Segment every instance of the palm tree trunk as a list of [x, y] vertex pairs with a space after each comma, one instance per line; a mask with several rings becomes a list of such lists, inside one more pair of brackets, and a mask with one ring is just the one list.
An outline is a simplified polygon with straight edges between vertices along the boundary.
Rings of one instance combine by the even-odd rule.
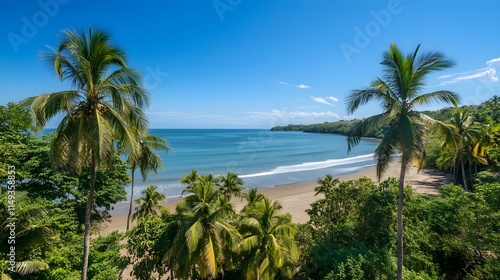
[[453, 182], [456, 186], [456, 169], [455, 167], [451, 167], [452, 171], [452, 174]]
[[132, 168], [131, 171], [131, 191], [129, 209], [127, 219], [127, 224], [126, 229], [128, 232], [129, 228], [132, 211], [133, 204], [134, 186], [134, 178], [135, 168]]
[[[473, 180], [473, 173], [472, 168], [469, 163], [470, 182], [470, 187], [471, 191], [474, 191]], [[476, 166], [477, 168], [477, 165]]]
[[84, 250], [82, 264], [82, 275], [81, 279], [86, 280], [87, 278], [88, 263], [90, 244], [91, 219], [91, 210], [93, 205], [97, 171], [97, 167], [95, 158], [92, 151], [91, 179], [90, 184], [90, 188], [89, 193], [86, 204], [85, 217], [85, 221], [84, 244]]
[[462, 162], [461, 165], [462, 177], [465, 191], [468, 191], [468, 188], [466, 180], [466, 175], [464, 165]]
[[404, 187], [404, 180], [406, 172], [407, 164], [403, 157], [401, 165], [400, 177], [399, 182], [399, 195], [398, 199], [397, 220], [398, 225], [397, 242], [397, 279], [402, 280], [403, 274], [403, 214], [403, 209]]

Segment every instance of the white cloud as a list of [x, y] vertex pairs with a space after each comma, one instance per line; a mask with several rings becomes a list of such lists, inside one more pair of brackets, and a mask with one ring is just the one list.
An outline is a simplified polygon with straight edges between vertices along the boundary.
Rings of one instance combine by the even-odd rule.
[[447, 75], [443, 75], [437, 78], [445, 80], [438, 85], [447, 85], [469, 80], [479, 79], [483, 79], [490, 82], [496, 82], [500, 80], [497, 74], [497, 69], [500, 70], [500, 58], [496, 58], [486, 62], [487, 67], [470, 71], [451, 74]]
[[311, 100], [313, 100], [313, 101], [327, 105], [334, 105], [332, 104], [325, 99], [320, 97], [310, 96]]
[[294, 86], [301, 89], [307, 89], [312, 88], [308, 85], [302, 84]]
[[295, 111], [289, 112], [278, 110], [275, 109], [270, 112], [251, 112], [251, 117], [277, 117], [283, 119], [287, 118], [296, 119], [301, 118], [299, 119], [315, 118], [313, 119], [322, 118], [333, 118], [340, 119], [339, 115], [335, 113], [330, 111], [322, 112], [315, 112]]
[[330, 96], [326, 97], [326, 98], [334, 102], [338, 102], [338, 98], [331, 96]]
[[293, 85], [287, 82], [276, 79], [273, 81], [281, 85], [288, 86], [293, 86], [300, 89], [308, 89], [312, 87], [310, 86], [305, 84]]
[[492, 65], [497, 63], [500, 62], [500, 58], [497, 58], [490, 60], [485, 63], [489, 66], [493, 66]]

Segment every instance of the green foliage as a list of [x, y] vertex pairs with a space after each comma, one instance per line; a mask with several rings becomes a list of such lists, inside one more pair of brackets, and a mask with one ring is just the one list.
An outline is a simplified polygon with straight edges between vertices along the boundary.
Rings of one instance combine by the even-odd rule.
[[168, 227], [167, 216], [160, 217], [153, 215], [143, 217], [139, 220], [136, 226], [127, 233], [127, 250], [133, 264], [133, 270], [130, 275], [140, 280], [150, 280], [154, 274], [162, 275], [166, 272], [166, 268], [163, 262], [163, 257], [166, 253], [167, 249], [171, 247], [171, 238], [165, 230]]
[[269, 280], [276, 279], [277, 275], [291, 279], [293, 275], [299, 255], [298, 247], [294, 239], [296, 232], [296, 227], [291, 221], [291, 216], [277, 214], [282, 206], [276, 201], [271, 202], [268, 197], [256, 202], [243, 213], [243, 220], [238, 229], [242, 235], [242, 239], [238, 250], [240, 254], [242, 270], [247, 280], [258, 279]]
[[[80, 279], [81, 275], [81, 257], [83, 250], [82, 237], [78, 235], [68, 233], [58, 242], [51, 243], [45, 251], [44, 256], [48, 261], [50, 269], [38, 275], [36, 279], [59, 280]], [[119, 279], [122, 270], [129, 264], [129, 260], [119, 252], [124, 246], [119, 244], [123, 239], [123, 235], [116, 232], [114, 232], [107, 236], [100, 236], [92, 240], [92, 245], [89, 258], [89, 278], [105, 280], [110, 279]]]
[[[385, 181], [379, 187], [369, 179], [364, 178], [354, 181], [343, 181], [336, 187], [325, 193], [325, 198], [311, 204], [311, 209], [305, 210], [311, 218], [304, 230], [310, 233], [301, 241], [301, 245], [310, 244], [314, 245], [306, 245], [302, 267], [304, 274], [313, 279], [323, 279], [323, 277], [334, 277], [330, 279], [393, 279], [395, 274], [395, 266], [391, 254], [394, 249], [395, 230], [396, 226], [395, 207], [397, 199], [397, 180]], [[372, 265], [375, 260], [378, 265]]]
[[132, 216], [133, 220], [137, 219], [141, 219], [143, 217], [150, 215], [159, 216], [160, 214], [157, 209], [161, 210], [161, 203], [166, 202], [166, 198], [164, 194], [159, 193], [156, 186], [150, 186], [145, 189], [141, 191], [142, 197], [141, 197], [135, 201], [137, 204], [136, 208], [136, 212]]
[[174, 222], [170, 224], [167, 230], [169, 236], [173, 236], [172, 246], [168, 249], [165, 259], [167, 263], [172, 263], [175, 270], [176, 277], [183, 279], [198, 273], [201, 278], [214, 278], [219, 274], [232, 267], [232, 253], [235, 249], [241, 237], [235, 227], [229, 223], [236, 215], [234, 208], [227, 197], [221, 194], [220, 189], [216, 187], [217, 180], [212, 174], [200, 176], [194, 171], [186, 176], [180, 181], [189, 184], [182, 193], [187, 195], [177, 205]]
[[[395, 243], [397, 229], [395, 218], [398, 180], [391, 179], [383, 182], [378, 186], [366, 178], [353, 181], [343, 182], [325, 194], [325, 198], [312, 203], [308, 211], [310, 222], [306, 225], [302, 225], [296, 238], [302, 251], [301, 270], [297, 275], [297, 279], [394, 279], [396, 274]], [[477, 185], [475, 193], [468, 193], [458, 186], [450, 185], [442, 186], [440, 196], [425, 196], [417, 194], [407, 186], [404, 197], [404, 214], [405, 218], [404, 245], [405, 256], [404, 265], [404, 279], [497, 279], [500, 254], [500, 182]]]
[[484, 102], [478, 106], [465, 106], [457, 110], [449, 108], [430, 113], [430, 115], [435, 117], [449, 124], [456, 132], [456, 143], [450, 145], [449, 141], [442, 138], [435, 137], [429, 144], [426, 149], [427, 157], [427, 165], [440, 168], [438, 169], [449, 171], [452, 175], [455, 181], [459, 182], [468, 189], [473, 191], [474, 184], [481, 184], [481, 182], [495, 179], [486, 173], [476, 172], [484, 170], [498, 171], [500, 166], [500, 126], [498, 125], [500, 118], [499, 110], [500, 112], [499, 96], [494, 96], [489, 100]]
[[119, 276], [129, 263], [128, 258], [122, 255], [119, 251], [126, 246], [120, 244], [124, 237], [124, 236], [116, 231], [106, 236], [101, 236], [94, 240], [93, 239], [89, 257], [89, 268], [88, 275], [90, 279], [101, 280], [105, 280], [122, 279]]
[[[28, 113], [13, 104], [6, 106], [0, 106], [0, 110], [6, 118], [2, 119], [0, 134], [0, 165], [2, 170], [15, 165], [16, 177], [16, 260], [24, 265], [24, 273], [40, 267], [46, 269], [36, 273], [36, 279], [80, 279], [81, 269], [82, 240], [81, 236], [85, 205], [90, 177], [90, 173], [86, 170], [80, 175], [71, 174], [53, 169], [50, 162], [50, 146], [51, 136], [37, 137], [31, 130], [31, 121]], [[112, 205], [125, 198], [124, 186], [128, 181], [127, 166], [116, 156], [114, 161], [107, 165], [97, 174], [97, 187], [95, 203], [92, 211], [96, 224], [109, 216], [108, 211]], [[94, 279], [117, 279], [124, 263], [119, 257], [118, 236], [114, 235], [108, 239], [96, 239], [91, 254], [92, 259], [90, 269]], [[2, 171], [0, 175], [2, 186], [0, 204], [0, 220], [5, 222], [8, 214], [5, 186], [7, 172]], [[0, 252], [7, 252], [7, 233], [5, 229], [6, 223], [2, 223], [0, 234]], [[34, 279], [35, 273], [25, 275], [15, 274], [13, 279]], [[0, 259], [6, 260], [3, 254]]]

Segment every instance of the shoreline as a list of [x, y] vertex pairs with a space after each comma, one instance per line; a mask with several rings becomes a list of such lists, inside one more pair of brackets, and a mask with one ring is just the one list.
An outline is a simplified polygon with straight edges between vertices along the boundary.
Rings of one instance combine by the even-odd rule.
[[[306, 214], [305, 210], [310, 208], [311, 203], [323, 197], [322, 195], [314, 196], [314, 189], [318, 184], [314, 181], [305, 183], [278, 185], [271, 187], [263, 188], [259, 188], [258, 192], [266, 196], [270, 199], [279, 201], [283, 208], [280, 212], [292, 214], [292, 221], [296, 223], [304, 223], [308, 221], [310, 217]], [[436, 170], [423, 168], [418, 174], [416, 167], [410, 167], [406, 176], [405, 183], [411, 185], [418, 192], [424, 194], [438, 194], [438, 186], [451, 182], [450, 176]], [[112, 212], [111, 222], [102, 223], [103, 229], [99, 231], [104, 235], [116, 230], [121, 232], [125, 232], [128, 209], [128, 203], [122, 203], [117, 210], [116, 207]], [[372, 166], [365, 169], [352, 173], [336, 177], [341, 181], [355, 180], [364, 177], [377, 181], [376, 174], [376, 166]], [[394, 177], [399, 178], [400, 165], [398, 161], [392, 162], [382, 178], [384, 180], [390, 177]], [[231, 201], [238, 213], [246, 204], [246, 201], [234, 197]], [[173, 213], [178, 202], [181, 197], [168, 200], [165, 205]], [[126, 204], [126, 213], [116, 213], [120, 211]], [[130, 223], [133, 226], [135, 222]]]

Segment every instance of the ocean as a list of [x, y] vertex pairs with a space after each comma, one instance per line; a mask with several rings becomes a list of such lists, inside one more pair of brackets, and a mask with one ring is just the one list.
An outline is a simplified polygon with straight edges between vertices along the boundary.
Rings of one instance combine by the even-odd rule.
[[[251, 188], [263, 188], [315, 181], [328, 173], [335, 177], [357, 172], [375, 164], [373, 153], [380, 140], [373, 139], [363, 139], [348, 155], [346, 137], [341, 135], [294, 132], [285, 132], [254, 129], [151, 129], [150, 133], [164, 138], [168, 141], [172, 151], [168, 153], [162, 151], [158, 152], [162, 159], [164, 167], [156, 174], [152, 173], [148, 174], [147, 181], [143, 182], [137, 170], [136, 175], [134, 197], [139, 197], [141, 190], [150, 185], [156, 185], [159, 191], [165, 194], [169, 198], [179, 197], [184, 187], [178, 180], [193, 169], [203, 175], [211, 173], [216, 175], [234, 172], [242, 178], [246, 187]], [[130, 196], [130, 185], [127, 189], [128, 197]]]

